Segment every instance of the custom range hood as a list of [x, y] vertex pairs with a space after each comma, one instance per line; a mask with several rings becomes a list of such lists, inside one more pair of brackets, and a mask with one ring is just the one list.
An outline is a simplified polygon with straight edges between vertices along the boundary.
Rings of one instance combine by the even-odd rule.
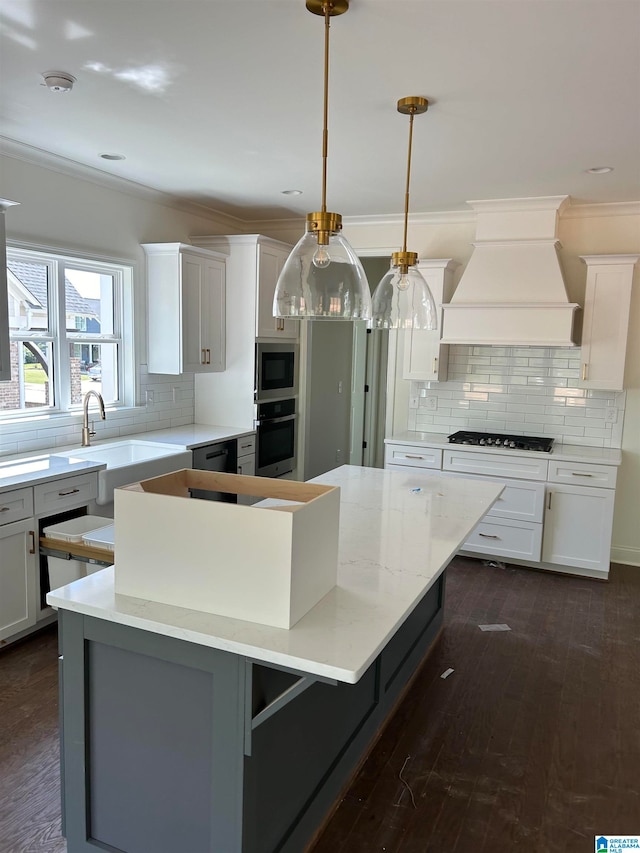
[[572, 336], [574, 314], [579, 305], [569, 302], [558, 256], [557, 226], [560, 213], [569, 200], [568, 196], [476, 201], [468, 202], [477, 214], [476, 240], [473, 253], [449, 304], [443, 304], [442, 343], [516, 346], [575, 346]]

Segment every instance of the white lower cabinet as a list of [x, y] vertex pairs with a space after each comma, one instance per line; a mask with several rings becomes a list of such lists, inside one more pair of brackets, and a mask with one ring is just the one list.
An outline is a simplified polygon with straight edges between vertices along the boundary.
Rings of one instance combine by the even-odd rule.
[[36, 542], [36, 519], [29, 518], [0, 526], [0, 643], [15, 634], [34, 626], [36, 622], [36, 579], [37, 565]]
[[[596, 577], [606, 577], [609, 569], [617, 468], [611, 465], [555, 460], [544, 455], [499, 453], [448, 447], [444, 448], [388, 442], [385, 446], [385, 468], [397, 471], [501, 481], [506, 486], [502, 494], [462, 546], [461, 553], [497, 558], [540, 568], [570, 571]], [[594, 485], [572, 485], [576, 482]]]
[[[55, 523], [57, 517], [67, 518], [69, 510], [82, 514], [87, 504], [97, 496], [97, 472], [87, 472], [0, 493], [0, 645], [13, 640], [55, 618], [53, 609], [42, 604], [42, 597], [47, 590], [41, 586], [39, 531], [42, 526]], [[42, 576], [46, 584], [46, 572]]]
[[613, 490], [554, 484], [548, 486], [544, 525], [542, 561], [554, 564], [608, 572], [609, 568], [615, 494]]

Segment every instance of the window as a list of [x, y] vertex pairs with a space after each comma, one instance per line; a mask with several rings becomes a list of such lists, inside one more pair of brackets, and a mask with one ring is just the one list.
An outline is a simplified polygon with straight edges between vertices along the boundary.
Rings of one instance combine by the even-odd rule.
[[126, 309], [131, 290], [131, 267], [101, 261], [7, 248], [7, 261], [11, 381], [0, 383], [0, 415], [34, 412], [67, 412], [79, 407], [87, 390], [100, 391], [106, 404], [116, 405], [124, 402], [130, 395], [133, 366], [124, 351], [124, 343], [131, 340], [131, 311]]

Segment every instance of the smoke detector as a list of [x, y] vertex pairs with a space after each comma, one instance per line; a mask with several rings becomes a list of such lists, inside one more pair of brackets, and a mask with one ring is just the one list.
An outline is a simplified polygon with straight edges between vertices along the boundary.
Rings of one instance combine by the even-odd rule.
[[51, 91], [58, 92], [67, 92], [71, 91], [76, 80], [76, 78], [67, 72], [57, 71], [48, 71], [43, 73], [44, 83]]

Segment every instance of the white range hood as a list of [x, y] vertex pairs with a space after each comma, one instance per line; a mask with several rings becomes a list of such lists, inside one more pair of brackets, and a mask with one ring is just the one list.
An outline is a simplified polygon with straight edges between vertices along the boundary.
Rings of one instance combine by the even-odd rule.
[[575, 346], [572, 336], [574, 314], [579, 305], [569, 302], [558, 256], [557, 224], [561, 209], [568, 203], [568, 195], [536, 198], [477, 201], [468, 202], [477, 213], [476, 240], [473, 253], [450, 302], [443, 305], [442, 343], [522, 346]]

